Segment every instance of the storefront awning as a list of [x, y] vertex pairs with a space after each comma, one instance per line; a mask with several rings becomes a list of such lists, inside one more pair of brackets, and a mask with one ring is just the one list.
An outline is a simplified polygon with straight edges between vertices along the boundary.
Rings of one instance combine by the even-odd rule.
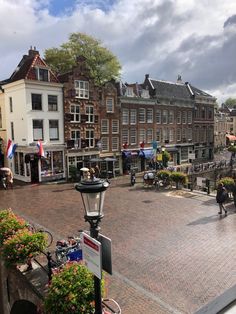
[[140, 150], [139, 155], [141, 157], [148, 159], [152, 159], [154, 156], [153, 150], [151, 149], [149, 150]]
[[226, 137], [227, 139], [228, 137], [229, 141], [236, 141], [236, 136], [227, 134]]
[[122, 151], [122, 157], [125, 158], [131, 157], [131, 152], [129, 151]]

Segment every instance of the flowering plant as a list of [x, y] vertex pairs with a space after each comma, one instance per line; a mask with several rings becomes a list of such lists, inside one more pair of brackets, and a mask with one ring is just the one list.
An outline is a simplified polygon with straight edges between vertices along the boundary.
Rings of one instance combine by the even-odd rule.
[[44, 234], [40, 232], [33, 233], [26, 228], [25, 229], [19, 230], [14, 234], [6, 239], [3, 243], [2, 254], [4, 259], [7, 266], [18, 264], [26, 263], [28, 259], [33, 257], [37, 255], [42, 251], [46, 249], [47, 245], [46, 238]]
[[[94, 313], [94, 287], [93, 274], [90, 272], [88, 270], [84, 264], [76, 262], [69, 262], [64, 265], [63, 269], [58, 270], [53, 276], [45, 299], [44, 305], [47, 313], [54, 314], [62, 313], [65, 314], [79, 314], [77, 313], [89, 314]], [[105, 282], [102, 279], [102, 288]]]
[[15, 215], [11, 209], [0, 210], [0, 245], [2, 245], [5, 240], [9, 237], [16, 233], [18, 230], [23, 229], [27, 226], [27, 224], [25, 220]]

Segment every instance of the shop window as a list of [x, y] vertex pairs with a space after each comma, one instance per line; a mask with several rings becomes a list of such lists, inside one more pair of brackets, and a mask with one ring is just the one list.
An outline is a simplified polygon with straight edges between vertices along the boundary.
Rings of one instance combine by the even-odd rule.
[[23, 153], [19, 153], [19, 159], [20, 173], [21, 176], [24, 176], [25, 174], [24, 164], [26, 164], [24, 162]]
[[14, 168], [15, 174], [19, 174], [19, 158], [18, 153], [15, 153], [14, 158]]
[[61, 151], [53, 151], [53, 173], [55, 174], [59, 174], [64, 172], [63, 169], [63, 152]]

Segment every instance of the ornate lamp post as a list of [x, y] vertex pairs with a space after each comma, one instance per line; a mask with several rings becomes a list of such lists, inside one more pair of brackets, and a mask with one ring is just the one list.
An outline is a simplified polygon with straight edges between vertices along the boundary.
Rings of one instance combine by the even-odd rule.
[[[84, 207], [85, 213], [84, 217], [85, 221], [89, 222], [90, 226], [90, 234], [94, 239], [98, 238], [100, 228], [99, 224], [104, 215], [103, 213], [103, 209], [105, 194], [105, 192], [109, 186], [109, 184], [107, 181], [95, 178], [92, 175], [91, 180], [84, 180], [79, 183], [75, 185], [75, 189], [81, 193], [81, 195]], [[102, 308], [101, 287], [101, 283], [100, 279], [94, 276], [94, 281], [95, 303], [95, 314], [102, 314]]]

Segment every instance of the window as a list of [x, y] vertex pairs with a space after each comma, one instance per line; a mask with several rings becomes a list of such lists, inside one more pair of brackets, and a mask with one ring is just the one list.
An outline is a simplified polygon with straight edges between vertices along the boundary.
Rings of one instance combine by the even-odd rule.
[[177, 138], [177, 141], [181, 141], [181, 129], [179, 128], [177, 128], [177, 136], [176, 134]]
[[86, 132], [86, 138], [88, 145], [88, 147], [92, 147], [90, 148], [94, 147], [94, 130], [90, 129], [87, 129]]
[[201, 112], [201, 118], [204, 119], [205, 119], [206, 114], [205, 109], [206, 108], [202, 107]]
[[109, 114], [109, 112], [112, 113], [114, 112], [114, 103], [113, 98], [107, 98], [106, 101], [106, 110]]
[[135, 124], [137, 123], [137, 110], [135, 109], [131, 109], [130, 112], [130, 124], [134, 125]]
[[107, 137], [102, 137], [101, 139], [102, 147], [102, 151], [109, 151], [109, 138]]
[[213, 109], [212, 108], [208, 108], [208, 119], [211, 120], [213, 119]]
[[80, 137], [80, 130], [71, 130], [71, 140], [74, 140], [74, 146], [80, 148], [81, 144]]
[[49, 81], [49, 73], [48, 69], [36, 68], [36, 76], [38, 80], [43, 81]]
[[57, 120], [49, 120], [49, 136], [50, 140], [58, 140], [59, 138], [59, 121]]
[[181, 111], [178, 111], [177, 114], [177, 124], [181, 124]]
[[149, 98], [150, 97], [149, 92], [149, 90], [143, 89], [142, 89], [141, 93], [141, 97], [144, 98]]
[[182, 138], [183, 142], [186, 142], [186, 128], [183, 128], [182, 131]]
[[32, 108], [32, 110], [42, 110], [42, 95], [40, 94], [31, 94]]
[[11, 137], [13, 141], [14, 139], [14, 124], [15, 123], [11, 122]]
[[9, 103], [10, 111], [12, 114], [13, 110], [13, 106], [12, 97], [9, 97]]
[[129, 133], [128, 129], [123, 129], [122, 132], [122, 143], [129, 143]]
[[145, 123], [146, 121], [145, 113], [145, 109], [144, 108], [140, 108], [139, 111], [139, 123]]
[[139, 132], [139, 142], [144, 142], [145, 144], [146, 140], [146, 130], [144, 129], [140, 129]]
[[156, 141], [161, 142], [162, 141], [161, 134], [161, 129], [157, 129], [156, 132]]
[[71, 122], [80, 122], [80, 105], [76, 104], [71, 104], [70, 107], [71, 118]]
[[129, 124], [129, 110], [127, 109], [123, 109], [122, 112], [122, 124], [125, 125]]
[[102, 119], [101, 122], [101, 133], [104, 134], [108, 134], [109, 132], [109, 120], [107, 119]]
[[184, 160], [188, 160], [188, 147], [182, 147], [181, 150], [181, 160], [183, 161]]
[[153, 123], [153, 109], [149, 108], [147, 110], [147, 123]]
[[131, 97], [135, 96], [134, 95], [133, 92], [133, 88], [131, 87], [127, 87], [126, 92], [126, 96]]
[[156, 113], [156, 122], [157, 124], [161, 124], [161, 110], [157, 110]]
[[94, 110], [93, 106], [86, 106], [86, 116], [87, 114], [86, 122], [89, 123], [94, 123]]
[[174, 130], [175, 129], [171, 128], [169, 130], [169, 142], [173, 142], [174, 140]]
[[162, 122], [163, 124], [167, 124], [168, 122], [168, 111], [167, 110], [163, 110]]
[[188, 124], [192, 124], [192, 111], [188, 111], [187, 116], [187, 120]]
[[153, 129], [147, 129], [147, 143], [152, 143], [153, 141]]
[[163, 128], [163, 140], [164, 142], [169, 140], [168, 128]]
[[48, 95], [48, 111], [57, 111], [58, 109], [58, 104], [57, 95]]
[[171, 110], [169, 112], [169, 124], [173, 124], [174, 122], [174, 112], [175, 111]]
[[39, 140], [43, 140], [43, 120], [33, 120], [33, 140], [35, 141]]
[[187, 120], [187, 113], [188, 112], [184, 111], [182, 113], [182, 123], [185, 124], [186, 124]]
[[187, 138], [190, 142], [192, 139], [192, 128], [188, 128], [187, 131]]
[[131, 128], [130, 131], [130, 144], [133, 145], [137, 143], [137, 133], [135, 128]]
[[112, 151], [118, 151], [119, 147], [119, 138], [117, 137], [112, 137]]
[[112, 120], [112, 133], [114, 134], [118, 134], [119, 132], [119, 120], [114, 120], [116, 119]]
[[88, 99], [89, 97], [89, 83], [87, 81], [83, 81], [75, 80], [75, 84], [76, 96], [77, 98], [81, 98]]

